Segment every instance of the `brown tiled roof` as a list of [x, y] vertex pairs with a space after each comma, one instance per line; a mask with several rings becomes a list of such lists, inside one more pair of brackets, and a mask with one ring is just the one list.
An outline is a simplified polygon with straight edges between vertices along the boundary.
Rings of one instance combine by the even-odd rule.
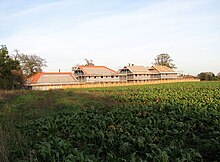
[[67, 72], [55, 73], [51, 72], [51, 73], [46, 72], [48, 73], [39, 73], [35, 75], [27, 80], [26, 84], [44, 84], [42, 85], [51, 84], [73, 84], [77, 82], [77, 81], [74, 76], [73, 76], [71, 72]]
[[151, 70], [150, 72], [149, 69], [143, 66], [125, 66], [124, 68], [119, 70], [119, 72], [120, 72], [124, 73], [121, 71], [128, 69], [131, 73], [136, 74], [152, 74]]
[[170, 68], [166, 66], [151, 66], [153, 67], [149, 68], [150, 71], [154, 72], [165, 73], [163, 72], [173, 73], [177, 73], [175, 71]]
[[130, 70], [133, 74], [152, 74], [146, 67], [142, 66], [126, 66], [128, 67], [124, 67]]
[[79, 66], [79, 67], [85, 74], [86, 75], [113, 75], [117, 74], [117, 72], [111, 69], [104, 66]]

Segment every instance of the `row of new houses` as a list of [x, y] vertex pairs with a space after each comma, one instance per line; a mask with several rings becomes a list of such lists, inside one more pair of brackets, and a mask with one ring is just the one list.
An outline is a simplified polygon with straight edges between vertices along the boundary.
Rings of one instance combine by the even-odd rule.
[[72, 72], [67, 72], [51, 73], [45, 72], [47, 73], [39, 73], [28, 79], [26, 84], [29, 89], [39, 90], [58, 89], [63, 85], [68, 85], [88, 83], [103, 83], [128, 82], [134, 82], [154, 80], [165, 79], [176, 79], [178, 73], [171, 69], [165, 66], [153, 66], [149, 68], [147, 68], [143, 66], [126, 66], [123, 68], [118, 70], [118, 72], [104, 66], [77, 66], [79, 67], [74, 67]]

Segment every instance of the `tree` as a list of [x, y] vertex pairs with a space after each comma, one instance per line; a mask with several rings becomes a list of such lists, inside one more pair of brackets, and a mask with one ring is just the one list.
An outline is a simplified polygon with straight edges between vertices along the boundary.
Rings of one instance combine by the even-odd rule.
[[218, 80], [220, 80], [220, 71], [217, 75]]
[[35, 74], [35, 73], [42, 72], [42, 68], [47, 66], [46, 64], [46, 60], [36, 55], [29, 55], [23, 54], [19, 54], [18, 51], [14, 51], [16, 52], [16, 59], [20, 61], [21, 68], [23, 72], [26, 76], [31, 76]]
[[217, 78], [213, 72], [200, 72], [202, 73], [198, 74], [198, 78], [202, 81], [212, 81], [217, 80]]
[[14, 89], [15, 85], [19, 84], [23, 82], [23, 79], [20, 74], [21, 70], [19, 65], [19, 61], [15, 60], [9, 56], [7, 47], [5, 45], [1, 45], [0, 52], [0, 89]]
[[91, 60], [85, 59], [86, 63], [84, 66], [94, 66], [93, 60], [89, 59]]
[[157, 65], [166, 66], [170, 68], [175, 69], [176, 68], [175, 64], [172, 63], [172, 61], [173, 61], [169, 55], [170, 54], [164, 53], [157, 55], [156, 59], [155, 57], [155, 62], [152, 64]]

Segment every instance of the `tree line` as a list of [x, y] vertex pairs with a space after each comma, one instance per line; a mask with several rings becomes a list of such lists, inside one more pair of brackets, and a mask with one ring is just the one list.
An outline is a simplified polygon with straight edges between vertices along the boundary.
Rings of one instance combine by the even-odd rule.
[[202, 81], [219, 81], [220, 79], [220, 74], [219, 72], [216, 76], [213, 72], [200, 72], [202, 73], [198, 74], [198, 78]]

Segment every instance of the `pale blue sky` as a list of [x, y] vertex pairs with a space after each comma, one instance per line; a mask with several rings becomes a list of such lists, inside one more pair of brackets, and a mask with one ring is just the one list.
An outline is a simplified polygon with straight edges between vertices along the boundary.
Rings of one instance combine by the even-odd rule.
[[130, 63], [138, 65], [150, 66], [156, 56], [161, 53], [169, 53], [180, 71], [186, 74], [197, 74], [204, 71], [220, 72], [220, 0], [29, 0], [0, 0], [0, 44], [5, 44], [12, 54], [14, 49], [19, 49], [21, 53], [36, 54], [47, 60], [48, 67], [44, 71], [58, 71], [59, 68], [63, 71], [70, 71], [72, 66], [84, 63], [85, 58], [92, 59], [96, 65], [105, 65], [116, 70]]

